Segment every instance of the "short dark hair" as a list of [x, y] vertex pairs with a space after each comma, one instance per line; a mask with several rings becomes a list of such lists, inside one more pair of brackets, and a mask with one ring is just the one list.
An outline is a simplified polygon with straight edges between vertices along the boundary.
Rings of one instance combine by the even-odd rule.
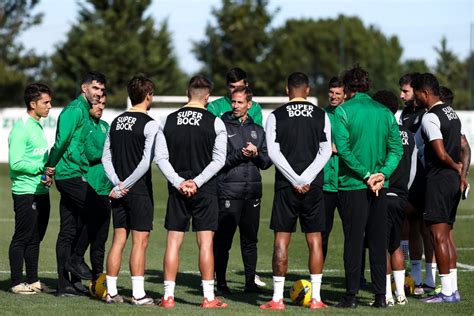
[[304, 87], [308, 87], [309, 85], [309, 79], [308, 77], [305, 73], [301, 72], [293, 72], [288, 76], [287, 83], [288, 89], [292, 89]]
[[443, 103], [448, 105], [452, 105], [454, 100], [454, 95], [452, 91], [452, 90], [447, 87], [443, 86], [440, 86], [439, 89], [439, 95], [440, 99]]
[[408, 73], [403, 75], [399, 80], [399, 86], [401, 86], [407, 84], [411, 85], [411, 83], [414, 77], [420, 74], [418, 72], [414, 72], [412, 73]]
[[206, 94], [211, 93], [213, 87], [213, 83], [208, 79], [202, 75], [196, 75], [191, 78], [188, 84], [188, 97], [193, 97], [191, 96], [202, 98]]
[[82, 81], [81, 84], [89, 84], [93, 82], [91, 81], [96, 81], [105, 85], [106, 83], [106, 79], [105, 75], [99, 72], [94, 71], [90, 71], [84, 76]]
[[394, 114], [397, 112], [399, 106], [398, 101], [398, 97], [392, 91], [386, 90], [379, 90], [374, 94], [372, 98], [376, 101], [384, 105]]
[[248, 102], [252, 100], [253, 94], [252, 90], [247, 86], [240, 86], [242, 87], [237, 87], [237, 88], [233, 90], [232, 95], [236, 93], [244, 92], [244, 93], [246, 96], [246, 101]]
[[33, 83], [28, 85], [27, 85], [24, 92], [24, 101], [28, 111], [31, 110], [30, 103], [30, 102], [39, 100], [40, 99], [42, 94], [48, 94], [51, 98], [52, 94], [52, 90], [46, 85], [41, 83]]
[[247, 73], [242, 69], [238, 67], [236, 67], [229, 70], [226, 75], [226, 81], [227, 87], [230, 83], [234, 83], [239, 81], [244, 80], [245, 83], [247, 83]]
[[344, 87], [344, 83], [342, 81], [340, 77], [336, 76], [333, 76], [329, 81], [328, 86], [328, 90], [332, 88], [339, 88]]
[[435, 96], [439, 96], [439, 83], [436, 77], [436, 76], [431, 73], [423, 73], [415, 76], [414, 77], [411, 83], [411, 85], [413, 89], [418, 91], [423, 89], [427, 89], [431, 91]]
[[343, 76], [342, 79], [346, 93], [357, 92], [367, 92], [369, 89], [371, 81], [369, 77], [369, 73], [358, 65], [356, 65], [351, 69], [346, 71]]
[[153, 94], [154, 90], [154, 84], [146, 75], [142, 74], [137, 74], [130, 80], [127, 86], [127, 91], [132, 105], [136, 105], [144, 101], [147, 95]]

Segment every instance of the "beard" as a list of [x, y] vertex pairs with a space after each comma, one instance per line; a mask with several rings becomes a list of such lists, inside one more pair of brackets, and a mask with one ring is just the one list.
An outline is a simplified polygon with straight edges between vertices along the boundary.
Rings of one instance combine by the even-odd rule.
[[413, 99], [411, 100], [409, 100], [405, 102], [405, 106], [409, 108], [414, 108], [416, 107], [415, 100]]

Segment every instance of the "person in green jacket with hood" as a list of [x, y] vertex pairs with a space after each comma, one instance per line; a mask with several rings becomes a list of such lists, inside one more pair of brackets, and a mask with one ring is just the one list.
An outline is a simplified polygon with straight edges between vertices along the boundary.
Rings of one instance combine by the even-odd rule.
[[[44, 236], [48, 225], [50, 212], [49, 188], [52, 179], [43, 180], [45, 163], [48, 158], [48, 145], [40, 119], [48, 116], [51, 105], [52, 92], [48, 86], [38, 83], [27, 85], [24, 94], [24, 98], [27, 109], [27, 114], [15, 123], [9, 135], [8, 141], [9, 145], [9, 162], [12, 194], [15, 217], [15, 228], [9, 249], [9, 256], [11, 276], [11, 292], [17, 294], [33, 294], [48, 290], [38, 279], [38, 266], [40, 243]], [[26, 282], [22, 282], [23, 264], [26, 268]]]
[[346, 294], [337, 306], [341, 308], [357, 308], [356, 296], [360, 286], [361, 259], [365, 235], [369, 247], [371, 278], [375, 294], [375, 300], [372, 307], [386, 307], [385, 295], [386, 289], [386, 263], [387, 241], [386, 232], [387, 211], [386, 190], [388, 186], [388, 179], [397, 167], [403, 153], [399, 131], [395, 116], [383, 105], [375, 101], [366, 93], [369, 89], [370, 81], [368, 72], [358, 66], [345, 72], [343, 79], [347, 101], [336, 108], [333, 128], [335, 144], [339, 155], [339, 177], [338, 186], [340, 197], [340, 212], [343, 224], [344, 238], [344, 261], [346, 285]]
[[93, 190], [89, 190], [87, 200], [88, 209], [87, 240], [90, 246], [90, 259], [92, 271], [92, 277], [95, 282], [103, 271], [105, 250], [105, 246], [108, 236], [111, 213], [111, 207], [109, 194], [113, 187], [112, 183], [108, 179], [101, 161], [105, 141], [109, 128], [109, 124], [101, 119], [106, 103], [106, 95], [104, 94], [97, 103], [93, 104], [89, 112], [90, 114], [89, 119], [90, 133], [85, 146], [85, 154], [89, 162], [89, 169], [86, 175], [86, 180]]
[[[79, 247], [78, 240], [86, 221], [86, 199], [89, 188], [86, 177], [89, 167], [89, 163], [85, 154], [85, 145], [90, 133], [89, 118], [89, 111], [92, 105], [99, 101], [105, 90], [106, 77], [102, 74], [97, 72], [89, 72], [81, 82], [81, 94], [63, 109], [58, 119], [55, 142], [51, 150], [46, 166], [50, 170], [55, 170], [54, 176], [57, 188], [61, 195], [60, 202], [60, 227], [56, 247], [58, 280], [56, 296], [68, 296], [81, 295], [82, 285], [79, 281], [83, 279], [91, 279], [92, 275], [89, 268], [85, 263], [83, 259], [86, 249]], [[69, 277], [70, 272], [75, 278]]]
[[[226, 83], [229, 90], [229, 93], [223, 97], [216, 100], [208, 104], [207, 110], [219, 118], [225, 113], [232, 110], [232, 102], [231, 97], [232, 93], [236, 88], [241, 87], [248, 86], [247, 75], [245, 71], [240, 68], [236, 67], [228, 71], [226, 75]], [[252, 106], [248, 111], [248, 115], [252, 118], [254, 122], [260, 126], [262, 126], [262, 109], [259, 103], [252, 101]]]

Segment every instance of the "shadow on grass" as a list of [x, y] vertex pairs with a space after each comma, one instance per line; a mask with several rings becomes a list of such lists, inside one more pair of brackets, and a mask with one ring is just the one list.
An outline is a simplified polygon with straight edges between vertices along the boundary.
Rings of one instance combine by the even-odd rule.
[[[272, 273], [259, 273], [259, 276], [270, 281], [265, 288], [261, 288], [262, 293], [244, 293], [245, 284], [243, 271], [238, 271], [234, 273], [240, 276], [241, 281], [234, 278], [228, 281], [228, 285], [231, 291], [231, 295], [223, 297], [224, 299], [254, 306], [266, 301], [270, 300], [273, 293], [272, 282], [271, 284]], [[336, 276], [325, 276], [323, 280], [324, 284], [321, 294], [323, 300], [331, 305], [337, 304], [341, 299], [345, 292], [344, 277]], [[200, 274], [179, 272], [177, 278], [177, 285], [184, 289], [187, 294], [195, 296], [202, 296], [201, 278]], [[163, 284], [163, 272], [160, 270], [146, 270], [147, 281], [157, 284]], [[285, 297], [289, 297], [288, 291], [294, 281], [307, 277], [301, 274], [288, 273], [286, 277]], [[175, 301], [182, 304], [195, 305], [195, 302], [190, 302], [176, 296]], [[149, 292], [152, 295], [157, 293]], [[157, 294], [155, 297], [159, 297]]]

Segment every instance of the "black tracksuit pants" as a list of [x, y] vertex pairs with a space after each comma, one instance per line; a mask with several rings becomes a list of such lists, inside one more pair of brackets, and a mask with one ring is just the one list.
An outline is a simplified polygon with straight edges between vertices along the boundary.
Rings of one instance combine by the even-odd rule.
[[371, 278], [375, 294], [385, 294], [386, 286], [386, 264], [387, 242], [386, 234], [387, 226], [387, 210], [386, 189], [381, 190], [378, 197], [368, 189], [345, 191], [339, 191], [341, 208], [340, 213], [342, 219], [344, 235], [344, 263], [347, 294], [352, 295], [357, 294], [360, 286], [360, 276], [362, 252], [364, 245], [364, 234], [366, 238], [369, 251]]
[[325, 229], [322, 233], [322, 241], [323, 257], [325, 261], [328, 249], [328, 243], [329, 237], [333, 227], [335, 209], [338, 208], [339, 213], [340, 204], [339, 199], [339, 193], [335, 192], [323, 191], [324, 204], [325, 208], [325, 214], [326, 222]]
[[26, 282], [30, 284], [38, 281], [38, 262], [39, 258], [40, 244], [46, 232], [49, 220], [50, 212], [50, 205], [49, 194], [36, 195], [32, 194], [12, 194], [14, 206], [15, 218], [15, 230], [9, 248], [9, 257], [11, 273], [11, 287], [16, 286], [22, 282], [23, 266], [25, 262], [26, 276]]
[[70, 285], [71, 280], [68, 273], [65, 268], [66, 263], [71, 257], [74, 252], [74, 257], [82, 258], [87, 247], [84, 250], [84, 245], [77, 246], [80, 237], [86, 221], [86, 201], [88, 189], [88, 183], [81, 177], [69, 178], [71, 179], [56, 180], [56, 186], [61, 195], [59, 211], [60, 211], [60, 229], [58, 235], [56, 246], [56, 252], [58, 279], [58, 290], [62, 291], [65, 287]]
[[237, 228], [239, 226], [241, 253], [244, 265], [245, 281], [247, 285], [253, 284], [256, 272], [257, 256], [257, 248], [260, 211], [260, 199], [251, 199], [249, 200], [219, 200], [219, 220], [218, 229], [214, 236], [214, 254], [216, 281], [218, 285], [226, 284], [226, 273], [232, 241]]
[[[98, 195], [91, 187], [88, 192], [86, 208], [86, 221], [76, 246], [74, 257], [83, 255], [90, 244], [90, 259], [93, 278], [96, 279], [103, 271], [105, 251], [105, 246], [108, 236], [111, 217], [111, 207], [109, 195]], [[79, 257], [73, 260], [83, 260]]]

